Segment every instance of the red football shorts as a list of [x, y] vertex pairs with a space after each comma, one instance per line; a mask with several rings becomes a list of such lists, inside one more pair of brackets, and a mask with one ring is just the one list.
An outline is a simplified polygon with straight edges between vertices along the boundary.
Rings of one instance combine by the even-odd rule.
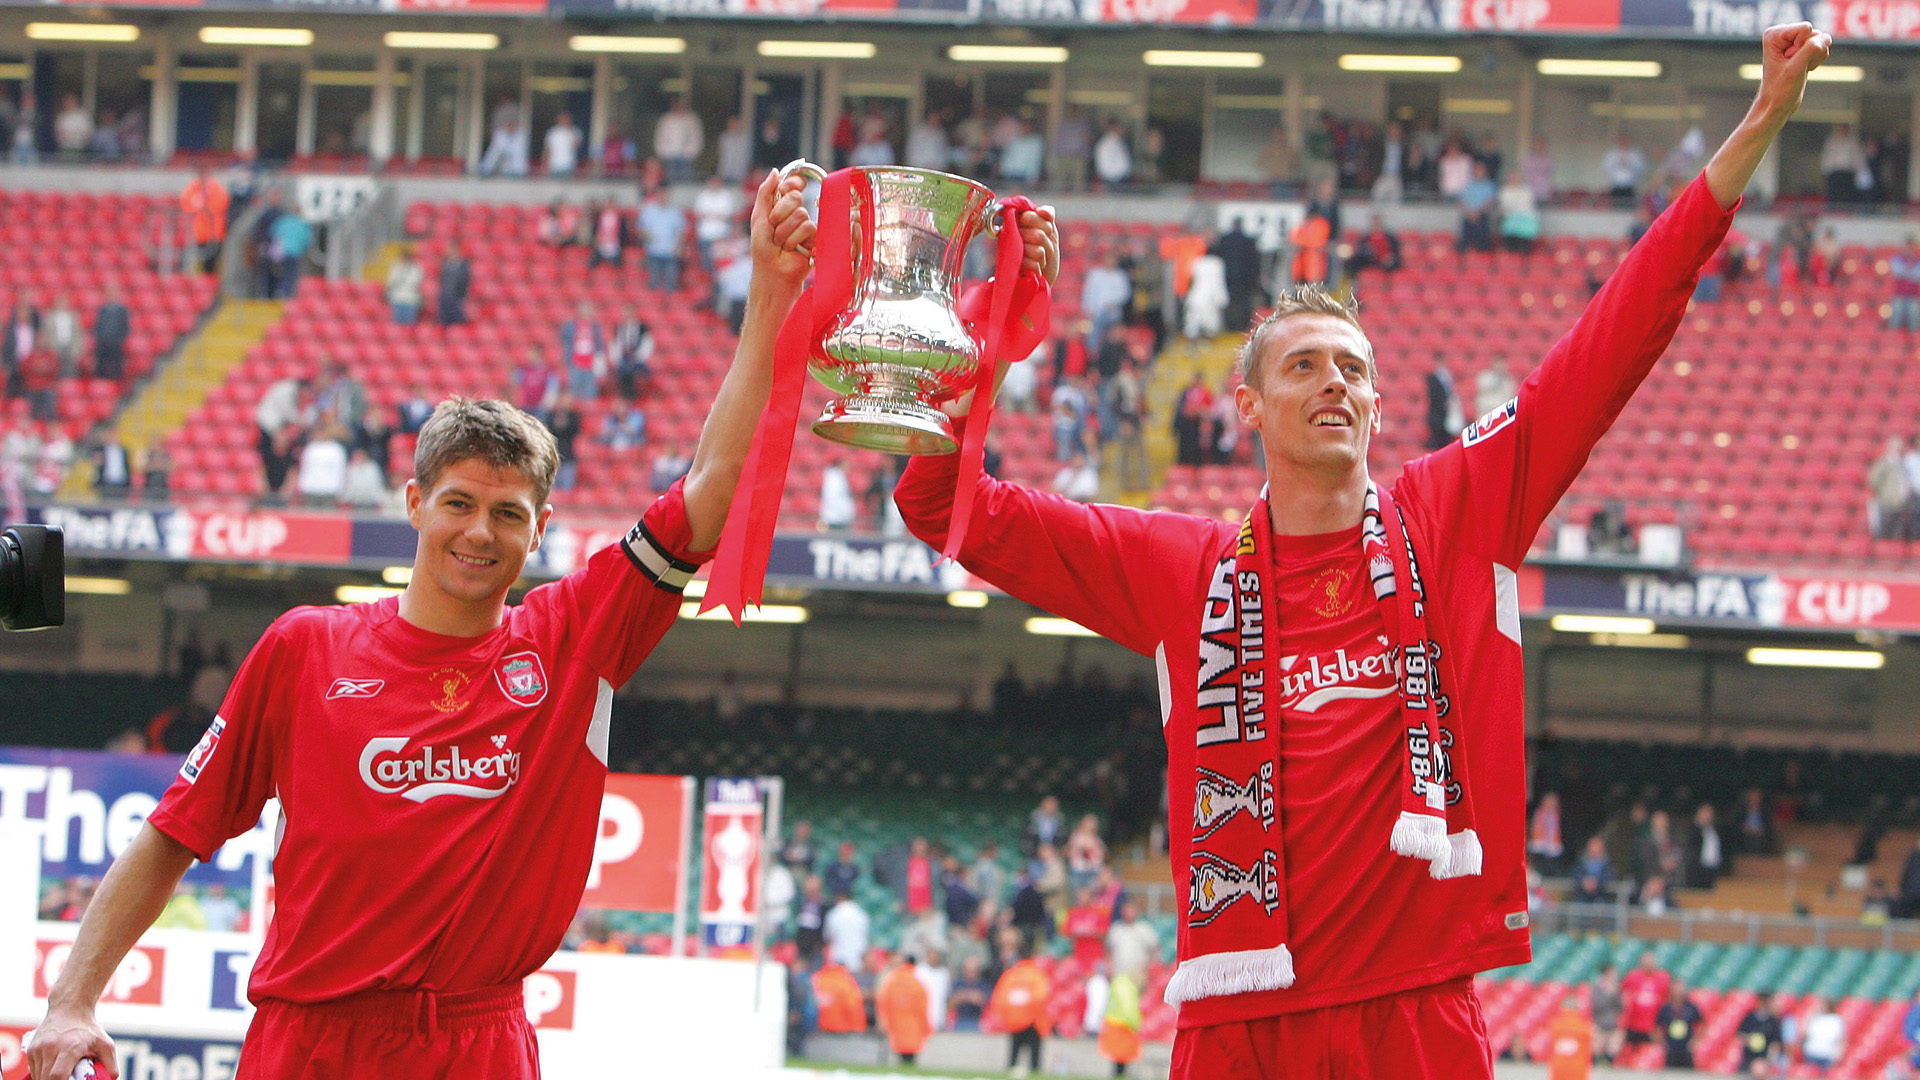
[[1179, 1030], [1173, 1049], [1171, 1079], [1181, 1080], [1492, 1080], [1493, 1068], [1486, 1027], [1468, 977], [1425, 988], [1342, 1005], [1253, 1020]]
[[522, 986], [515, 984], [447, 995], [418, 992], [371, 992], [333, 1001], [307, 1005], [265, 1000], [256, 1012], [243, 1045], [236, 1080], [539, 1080], [536, 1037], [526, 1015]]

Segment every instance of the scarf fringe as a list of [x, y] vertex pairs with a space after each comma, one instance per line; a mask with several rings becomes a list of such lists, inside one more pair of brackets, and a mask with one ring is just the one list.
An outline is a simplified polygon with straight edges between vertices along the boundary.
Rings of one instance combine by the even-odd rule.
[[1164, 990], [1164, 1001], [1174, 1005], [1202, 998], [1288, 988], [1296, 981], [1293, 963], [1289, 949], [1284, 944], [1268, 949], [1212, 953], [1191, 957], [1179, 964]]
[[1470, 829], [1449, 835], [1449, 851], [1446, 858], [1434, 860], [1430, 865], [1430, 874], [1436, 881], [1465, 876], [1477, 876], [1481, 874], [1483, 862], [1483, 849], [1475, 831]]
[[1450, 860], [1451, 853], [1446, 832], [1446, 823], [1443, 817], [1402, 811], [1393, 828], [1390, 839], [1390, 848], [1398, 854], [1431, 862]]

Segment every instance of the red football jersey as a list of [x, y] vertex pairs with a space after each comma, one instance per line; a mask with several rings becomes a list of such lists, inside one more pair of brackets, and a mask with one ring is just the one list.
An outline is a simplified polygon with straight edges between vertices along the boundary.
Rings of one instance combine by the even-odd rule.
[[274, 862], [277, 908], [252, 976], [249, 998], [315, 1002], [370, 990], [464, 991], [519, 981], [555, 951], [580, 901], [598, 831], [612, 698], [678, 615], [682, 590], [701, 556], [685, 550], [691, 534], [678, 484], [656, 503], [624, 541], [595, 553], [584, 569], [530, 591], [493, 632], [473, 638], [432, 634], [399, 618], [397, 598], [357, 606], [295, 608], [273, 623], [242, 665], [216, 718], [149, 821], [206, 860], [227, 839], [255, 825], [267, 798], [278, 796], [283, 812]]

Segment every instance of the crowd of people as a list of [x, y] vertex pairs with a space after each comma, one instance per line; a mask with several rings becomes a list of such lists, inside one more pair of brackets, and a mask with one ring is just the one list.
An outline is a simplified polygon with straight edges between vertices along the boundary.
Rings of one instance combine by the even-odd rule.
[[[916, 836], [908, 843], [863, 855], [850, 840], [837, 844], [830, 858], [816, 842], [810, 822], [798, 821], [780, 844], [763, 892], [776, 955], [789, 962], [789, 1047], [796, 1055], [808, 1033], [884, 1032], [894, 1052], [910, 1065], [931, 1032], [995, 1030], [1009, 1036], [1009, 1067], [1020, 1077], [1039, 1070], [1046, 1037], [1095, 1037], [1119, 1074], [1138, 1056], [1142, 1001], [1152, 971], [1172, 951], [1111, 867], [1099, 817], [1089, 814], [1071, 822], [1055, 796], [1043, 798], [1029, 816], [1011, 872], [997, 842], [988, 839], [970, 853]], [[584, 911], [569, 936], [569, 946], [582, 951], [639, 951], [639, 936], [609, 929], [603, 916]], [[883, 888], [901, 926], [897, 941], [876, 941], [873, 913], [857, 899], [866, 882]], [[1062, 995], [1085, 998], [1085, 1007], [1064, 1018], [1054, 1002]]]

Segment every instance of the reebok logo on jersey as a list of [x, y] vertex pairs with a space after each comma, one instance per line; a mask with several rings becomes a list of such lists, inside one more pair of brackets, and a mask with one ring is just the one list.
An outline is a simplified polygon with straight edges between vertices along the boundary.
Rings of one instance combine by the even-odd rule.
[[441, 795], [455, 795], [479, 799], [495, 799], [516, 784], [521, 774], [522, 754], [504, 747], [505, 736], [494, 736], [494, 746], [499, 752], [474, 756], [465, 755], [458, 745], [448, 748], [427, 745], [403, 754], [410, 740], [405, 737], [377, 737], [369, 740], [359, 757], [359, 772], [364, 784], [378, 793], [397, 794], [410, 801], [423, 802]]
[[1310, 714], [1331, 701], [1385, 697], [1395, 692], [1398, 681], [1398, 673], [1391, 646], [1380, 637], [1380, 650], [1351, 658], [1343, 647], [1330, 655], [1304, 657], [1296, 655], [1281, 657], [1282, 708]]
[[384, 679], [363, 679], [337, 678], [326, 693], [326, 701], [338, 698], [365, 698], [377, 695], [384, 686]]

